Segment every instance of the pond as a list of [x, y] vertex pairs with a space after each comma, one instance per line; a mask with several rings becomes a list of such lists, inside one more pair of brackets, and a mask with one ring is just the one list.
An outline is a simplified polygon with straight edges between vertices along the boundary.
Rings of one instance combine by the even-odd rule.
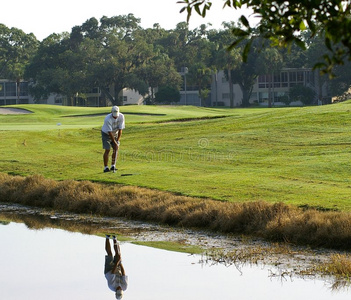
[[[244, 266], [239, 270], [233, 266], [227, 267], [221, 264], [211, 265], [200, 263], [201, 256], [174, 252], [137, 245], [127, 242], [120, 242], [122, 257], [129, 283], [128, 289], [125, 291], [123, 299], [144, 300], [172, 300], [217, 299], [226, 300], [239, 299], [243, 300], [250, 299], [270, 300], [275, 299], [314, 299], [325, 300], [350, 299], [351, 292], [348, 288], [332, 290], [328, 281], [318, 279], [286, 278], [269, 276], [269, 267], [251, 266]], [[103, 272], [105, 251], [104, 247], [105, 239], [94, 235], [68, 232], [60, 229], [47, 228], [38, 230], [29, 229], [22, 223], [1, 223], [0, 228], [1, 245], [0, 250], [0, 299], [5, 300], [31, 299], [40, 300], [78, 300], [115, 299], [114, 293], [108, 289], [105, 277]]]

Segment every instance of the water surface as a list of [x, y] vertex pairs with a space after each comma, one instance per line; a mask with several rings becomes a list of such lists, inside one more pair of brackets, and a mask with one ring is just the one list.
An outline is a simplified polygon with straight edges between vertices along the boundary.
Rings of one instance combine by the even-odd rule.
[[[236, 299], [249, 300], [297, 299], [342, 300], [350, 299], [351, 291], [347, 289], [332, 291], [328, 282], [324, 280], [315, 279], [287, 278], [271, 278], [267, 267], [243, 267], [240, 273], [234, 266], [226, 267], [222, 265], [211, 266], [199, 264], [200, 256], [155, 249], [124, 242], [121, 246], [122, 256], [126, 272], [129, 278], [129, 286], [122, 299], [145, 300], [194, 300], [201, 299], [232, 300]], [[17, 300], [21, 299], [36, 300], [78, 300], [115, 299], [114, 293], [108, 289], [103, 272], [105, 251], [104, 246], [104, 238], [56, 229], [29, 230], [24, 224], [12, 223], [6, 225], [0, 225], [0, 236], [1, 240], [0, 255], [0, 300]]]

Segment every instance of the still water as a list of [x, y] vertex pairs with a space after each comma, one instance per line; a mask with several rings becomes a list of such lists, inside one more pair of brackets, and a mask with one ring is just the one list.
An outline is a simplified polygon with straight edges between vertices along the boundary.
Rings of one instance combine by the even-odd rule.
[[[240, 272], [234, 267], [226, 267], [222, 265], [211, 266], [200, 264], [200, 256], [171, 252], [123, 242], [121, 248], [123, 263], [129, 279], [129, 285], [122, 299], [131, 300], [174, 300], [178, 299], [187, 300], [209, 299], [228, 300], [240, 299], [245, 300], [304, 299], [335, 300], [340, 299], [345, 300], [351, 298], [351, 291], [347, 289], [332, 291], [327, 281], [296, 278], [292, 279], [270, 278], [268, 268], [252, 267], [243, 267]], [[105, 251], [104, 246], [105, 238], [53, 229], [30, 230], [23, 224], [13, 223], [6, 225], [0, 225], [0, 300], [17, 300], [21, 299], [34, 300], [78, 300], [115, 299], [114, 293], [109, 290], [103, 272]]]

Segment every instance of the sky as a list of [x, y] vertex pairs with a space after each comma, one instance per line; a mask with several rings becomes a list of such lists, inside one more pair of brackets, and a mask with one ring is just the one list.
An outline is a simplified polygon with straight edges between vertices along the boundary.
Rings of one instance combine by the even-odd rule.
[[[1, 5], [2, 14], [0, 22], [9, 28], [14, 27], [23, 30], [26, 34], [33, 33], [39, 41], [54, 33], [70, 32], [74, 26], [83, 24], [87, 20], [93, 17], [99, 20], [103, 16], [111, 17], [113, 16], [126, 15], [130, 13], [141, 20], [140, 26], [144, 28], [152, 28], [155, 23], [159, 23], [161, 27], [168, 30], [176, 28], [177, 23], [186, 21], [186, 12], [179, 13], [183, 5], [176, 2], [179, 0], [68, 0], [51, 1], [45, 0], [17, 0], [15, 1], [4, 1]], [[212, 23], [212, 28], [218, 29], [222, 28], [222, 22], [237, 21], [242, 14], [249, 16], [249, 12], [246, 8], [238, 11], [228, 7], [223, 9], [224, 0], [213, 0], [213, 4], [205, 19], [201, 17], [194, 12], [189, 23], [190, 30], [202, 24]]]

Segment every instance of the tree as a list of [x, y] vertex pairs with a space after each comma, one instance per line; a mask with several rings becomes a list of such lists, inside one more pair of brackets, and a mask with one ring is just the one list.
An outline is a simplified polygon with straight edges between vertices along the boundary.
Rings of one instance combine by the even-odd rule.
[[137, 90], [143, 95], [147, 90], [146, 84], [138, 75], [138, 71], [153, 55], [153, 45], [148, 44], [144, 38], [143, 32], [138, 24], [140, 21], [131, 14], [127, 16], [119, 16], [110, 18], [104, 17], [99, 22], [94, 17], [88, 20], [80, 26], [75, 26], [69, 35], [53, 35], [44, 40], [32, 64], [28, 69], [28, 73], [34, 80], [33, 92], [39, 97], [46, 96], [51, 93], [60, 93], [72, 99], [77, 93], [86, 92], [98, 86], [114, 105], [123, 105], [123, 100], [120, 94], [125, 87]]
[[[232, 51], [227, 51], [226, 43], [230, 38], [230, 33], [235, 23], [224, 24], [226, 28], [224, 31], [218, 32], [219, 37], [212, 36], [211, 38], [219, 41], [219, 46], [220, 48], [217, 54], [217, 68], [225, 70], [225, 74], [229, 84], [230, 92], [230, 106], [234, 108], [233, 89], [233, 84], [239, 84], [243, 96], [241, 105], [245, 107], [251, 106], [249, 102], [254, 85], [258, 76], [268, 74], [272, 77], [273, 73], [278, 71], [282, 65], [282, 58], [279, 52], [275, 48], [271, 47], [269, 43], [258, 39], [253, 42], [246, 40], [241, 41]], [[247, 59], [245, 62], [241, 54], [246, 49], [248, 44], [252, 46], [248, 48], [249, 54]]]
[[305, 105], [309, 105], [313, 104], [314, 98], [315, 98], [315, 94], [314, 90], [308, 87], [304, 86], [295, 86], [290, 88], [289, 93], [290, 101], [300, 101]]
[[171, 59], [168, 52], [167, 45], [164, 41], [166, 40], [169, 34], [166, 30], [161, 29], [159, 25], [156, 23], [152, 29], [147, 29], [143, 31], [143, 38], [148, 45], [152, 45], [152, 53], [147, 61], [137, 69], [137, 76], [147, 84], [150, 89], [149, 100], [154, 103], [155, 89], [159, 86], [171, 85], [178, 90], [181, 84], [181, 76], [177, 71], [173, 59]]
[[73, 48], [69, 35], [66, 33], [62, 34], [53, 34], [44, 39], [40, 45], [36, 54], [26, 69], [26, 77], [31, 78], [32, 84], [30, 90], [35, 99], [41, 99], [46, 98], [52, 93], [62, 94], [72, 101], [78, 92], [82, 93], [87, 92], [91, 89], [90, 82], [87, 82], [87, 67], [91, 59], [88, 49], [88, 45], [84, 44], [76, 44]]
[[39, 43], [33, 34], [25, 34], [22, 30], [15, 28], [9, 28], [2, 24], [0, 24], [0, 76], [3, 78], [7, 78], [16, 81], [17, 91], [17, 101], [18, 103], [20, 92], [20, 81], [24, 79], [25, 69], [28, 64], [35, 53], [37, 49]]
[[233, 83], [237, 83], [240, 87], [243, 95], [242, 102], [242, 106], [245, 107], [251, 106], [249, 102], [251, 96], [252, 90], [257, 78], [260, 73], [258, 67], [257, 69], [258, 62], [260, 58], [260, 54], [256, 49], [252, 47], [250, 51], [250, 54], [246, 62], [242, 60], [242, 59], [238, 54], [237, 57], [236, 67], [230, 70], [230, 74]]
[[155, 97], [155, 101], [158, 103], [162, 103], [169, 104], [173, 102], [179, 102], [180, 100], [180, 92], [176, 88], [168, 86], [163, 86], [159, 88], [158, 92], [156, 92]]
[[189, 78], [195, 83], [197, 87], [199, 92], [199, 96], [201, 100], [201, 103], [204, 103], [204, 101], [208, 96], [209, 92], [208, 91], [208, 87], [210, 86], [212, 78], [212, 69], [208, 67], [203, 63], [196, 63], [193, 65], [191, 65], [189, 73], [191, 75], [187, 78]]
[[262, 52], [260, 55], [260, 59], [258, 60], [257, 65], [258, 73], [260, 73], [260, 75], [265, 75], [269, 77], [268, 107], [272, 107], [272, 92], [274, 89], [274, 75], [278, 73], [279, 74], [281, 69], [283, 65], [283, 60], [282, 56], [279, 51], [275, 48], [270, 47], [266, 47]]
[[233, 23], [227, 23], [223, 25], [226, 29], [218, 31], [211, 31], [209, 35], [210, 41], [216, 45], [216, 50], [214, 54], [215, 59], [214, 63], [217, 69], [223, 69], [227, 80], [229, 85], [230, 107], [234, 107], [234, 92], [233, 87], [234, 83], [232, 70], [237, 68], [242, 62], [240, 55], [239, 49], [234, 49], [231, 51], [227, 51], [227, 46], [231, 38], [230, 33], [230, 29]]
[[[92, 82], [103, 91], [114, 105], [123, 105], [123, 100], [120, 95], [124, 88], [130, 88], [145, 93], [145, 84], [138, 80], [137, 81], [136, 70], [142, 66], [152, 55], [152, 45], [147, 44], [143, 36], [142, 30], [139, 25], [140, 19], [135, 18], [132, 13], [126, 16], [104, 17], [100, 19], [100, 25], [94, 20], [89, 20], [81, 26], [81, 32], [84, 40], [93, 40], [95, 43], [95, 60], [91, 62], [89, 69], [89, 73], [91, 77], [88, 81]], [[107, 87], [113, 87], [112, 91]]]
[[[309, 29], [312, 37], [316, 34], [320, 27], [325, 34], [324, 44], [328, 50], [324, 52], [324, 63], [317, 64], [316, 67], [320, 67], [325, 72], [332, 73], [332, 70], [335, 65], [343, 64], [345, 58], [351, 59], [351, 0], [326, 0], [320, 1], [302, 0], [298, 1], [294, 0], [224, 0], [224, 6], [230, 8], [239, 9], [244, 6], [252, 10], [254, 15], [259, 21], [256, 26], [251, 26], [248, 19], [242, 15], [239, 23], [243, 26], [238, 26], [232, 30], [234, 36], [234, 40], [231, 46], [234, 47], [244, 39], [252, 40], [256, 35], [273, 41], [275, 45], [284, 46], [290, 46], [295, 43], [305, 50], [306, 46], [302, 33]], [[186, 11], [188, 21], [194, 9], [200, 15], [205, 17], [207, 12], [211, 8], [212, 0], [182, 0], [178, 2], [184, 5], [180, 12]], [[246, 62], [247, 56], [251, 43], [249, 43], [247, 47], [243, 49], [243, 57]]]
[[159, 52], [153, 57], [140, 69], [138, 73], [140, 78], [142, 78], [147, 83], [150, 88], [151, 95], [149, 95], [150, 101], [153, 102], [155, 97], [155, 89], [159, 86], [163, 86], [168, 84], [174, 88], [179, 89], [181, 82], [181, 77], [179, 73], [175, 69], [173, 61], [169, 58], [167, 54]]
[[331, 82], [330, 86], [331, 92], [331, 96], [336, 98], [338, 101], [342, 101], [347, 100], [351, 98], [351, 71], [350, 73], [351, 66], [351, 62], [349, 61], [348, 61], [343, 65], [336, 66], [336, 67], [334, 71], [335, 77]]

